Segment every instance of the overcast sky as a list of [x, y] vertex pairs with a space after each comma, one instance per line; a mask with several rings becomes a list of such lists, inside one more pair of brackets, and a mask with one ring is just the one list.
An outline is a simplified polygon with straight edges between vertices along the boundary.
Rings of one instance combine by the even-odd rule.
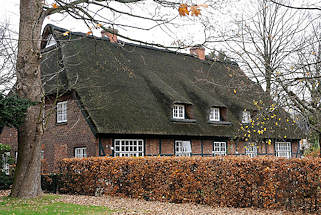
[[[169, 45], [175, 41], [181, 40], [182, 42], [190, 41], [195, 44], [204, 42], [204, 37], [203, 26], [197, 23], [204, 21], [204, 19], [210, 16], [206, 13], [210, 11], [216, 15], [211, 16], [211, 22], [216, 23], [227, 18], [221, 18], [227, 13], [229, 17], [234, 8], [236, 7], [228, 5], [228, 7], [222, 7], [217, 11], [210, 9], [202, 9], [202, 16], [198, 17], [179, 17], [177, 9], [170, 9], [162, 8], [161, 12], [177, 16], [174, 22], [178, 25], [174, 28], [167, 27], [157, 28], [152, 31], [136, 31], [132, 29], [119, 29], [121, 34], [146, 41]], [[0, 8], [0, 23], [9, 23], [12, 31], [18, 32], [19, 27], [19, 0], [7, 0]], [[71, 31], [76, 31], [87, 32], [88, 30], [84, 23], [74, 20], [69, 17], [64, 17], [60, 15], [53, 15], [46, 19], [44, 26], [49, 23], [53, 24], [60, 27], [65, 28]], [[140, 15], [146, 13], [144, 14], [152, 13], [155, 7], [149, 7], [148, 3], [152, 5], [152, 1], [148, 0], [139, 4], [135, 4], [135, 9], [133, 10], [126, 7], [122, 8], [118, 5], [114, 6], [119, 10], [123, 9]], [[119, 23], [119, 22], [126, 23], [134, 23], [133, 18], [129, 18], [124, 16], [120, 17], [111, 14], [106, 14], [109, 20]], [[152, 26], [140, 20], [133, 25], [139, 25], [143, 27]], [[209, 2], [209, 0], [194, 0], [193, 3], [203, 3]], [[100, 36], [100, 30], [94, 30], [95, 36]], [[52, 0], [45, 0], [50, 5]], [[228, 0], [230, 3], [238, 0]]]
[[[185, 2], [189, 4], [199, 4], [204, 3], [213, 5], [217, 3], [219, 9], [216, 10], [211, 8], [202, 9], [202, 15], [199, 17], [179, 17], [177, 8], [173, 9], [162, 8], [158, 10], [165, 14], [176, 15], [178, 16], [174, 23], [178, 24], [174, 28], [162, 26], [162, 28], [156, 28], [152, 31], [137, 31], [131, 28], [124, 28], [118, 29], [121, 34], [137, 39], [145, 41], [154, 42], [166, 45], [170, 45], [174, 42], [179, 40], [185, 43], [199, 44], [204, 42], [204, 26], [198, 23], [207, 21], [211, 22], [213, 28], [213, 32], [219, 28], [230, 27], [229, 21], [237, 16], [248, 15], [252, 12], [250, 8], [254, 9], [253, 5], [255, 4], [256, 0], [186, 0]], [[5, 2], [0, 8], [0, 23], [9, 23], [11, 30], [18, 32], [19, 27], [19, 4], [20, 0], [1, 0]], [[74, 20], [74, 19], [60, 15], [53, 15], [45, 19], [44, 26], [49, 23], [73, 31], [87, 32], [88, 29], [83, 22]], [[152, 0], [146, 0], [136, 4], [135, 2], [135, 7], [131, 8], [123, 4], [113, 5], [119, 10], [123, 10], [140, 15], [152, 13], [155, 8], [155, 5]], [[117, 16], [109, 12], [102, 15], [108, 17], [112, 22], [121, 23], [128, 23], [142, 27], [152, 26], [147, 23], [140, 20], [135, 23], [134, 19], [127, 16]], [[305, 1], [310, 3], [315, 0], [293, 0], [301, 3]], [[94, 35], [100, 36], [100, 30], [94, 30]], [[52, 0], [44, 0], [49, 6], [54, 1]], [[220, 3], [222, 1], [227, 2], [225, 5]], [[206, 32], [208, 37], [209, 32]]]

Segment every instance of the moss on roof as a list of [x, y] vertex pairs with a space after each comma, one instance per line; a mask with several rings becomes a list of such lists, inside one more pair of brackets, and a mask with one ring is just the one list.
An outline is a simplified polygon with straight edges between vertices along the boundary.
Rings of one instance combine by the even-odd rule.
[[[242, 110], [247, 109], [254, 110], [253, 100], [264, 93], [262, 89], [247, 78], [237, 65], [211, 61], [203, 61], [186, 54], [125, 43], [113, 44], [107, 39], [94, 37], [79, 33], [71, 33], [67, 36], [63, 36], [64, 30], [51, 25], [45, 28], [50, 28], [59, 44], [59, 49], [46, 54], [47, 60], [43, 62], [42, 67], [43, 75], [51, 74], [58, 70], [63, 71], [57, 80], [60, 86], [77, 91], [83, 105], [97, 128], [97, 133], [112, 134], [149, 134], [172, 135], [208, 136], [232, 137], [239, 126]], [[182, 103], [191, 104], [193, 118], [197, 122], [172, 122], [172, 107], [173, 103]], [[229, 125], [213, 124], [208, 123], [209, 109], [213, 106], [227, 108], [227, 121], [233, 122]], [[52, 90], [52, 82], [46, 88]], [[56, 58], [61, 54], [61, 62]]]

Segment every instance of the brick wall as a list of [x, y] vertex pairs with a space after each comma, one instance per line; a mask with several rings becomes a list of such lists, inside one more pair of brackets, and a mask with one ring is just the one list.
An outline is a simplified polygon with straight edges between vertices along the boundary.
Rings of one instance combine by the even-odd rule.
[[[74, 157], [74, 149], [77, 147], [87, 147], [87, 156], [98, 156], [97, 147], [97, 141], [83, 115], [76, 100], [74, 99], [72, 95], [67, 95], [60, 98], [58, 102], [63, 101], [67, 101], [67, 123], [56, 124], [56, 110], [54, 104], [54, 98], [48, 98], [45, 109], [47, 120], [45, 131], [41, 141], [42, 143], [42, 149], [44, 152], [44, 158], [42, 161], [44, 173], [47, 171], [52, 172], [57, 166], [57, 162], [61, 159]], [[0, 143], [8, 144], [12, 146], [11, 155], [14, 156], [17, 151], [17, 131], [13, 128], [4, 127], [0, 136]]]
[[4, 127], [0, 135], [0, 143], [10, 145], [12, 149], [11, 150], [11, 155], [14, 155], [17, 150], [18, 145], [17, 142], [17, 132], [15, 128]]
[[[87, 122], [83, 115], [77, 102], [71, 94], [69, 94], [60, 98], [58, 102], [63, 101], [67, 101], [67, 123], [56, 123], [56, 108], [53, 106], [54, 98], [47, 100], [46, 109], [46, 115], [48, 115], [46, 129], [42, 139], [42, 149], [44, 152], [43, 167], [43, 171], [53, 171], [57, 166], [57, 162], [61, 159], [74, 157], [74, 152], [76, 147], [87, 147], [87, 156], [99, 156], [99, 139], [94, 136]], [[145, 155], [155, 156], [160, 155], [160, 149], [162, 155], [174, 156], [174, 148], [175, 138], [170, 139], [166, 138], [160, 140], [159, 138], [139, 138], [144, 139], [145, 147]], [[213, 140], [209, 139], [205, 140], [196, 139], [190, 139], [192, 146], [192, 153], [201, 155], [203, 151], [203, 156], [211, 156], [213, 149]], [[14, 156], [17, 149], [17, 134], [16, 129], [5, 127], [0, 135], [0, 143], [10, 144], [12, 147], [11, 155]], [[228, 141], [227, 148], [229, 154], [245, 154], [245, 143], [243, 142], [236, 143]], [[105, 153], [108, 156], [112, 155], [112, 138], [107, 138], [101, 137], [100, 140]], [[263, 154], [267, 153], [273, 155], [275, 154], [274, 149], [274, 144], [267, 144], [263, 143], [259, 145], [258, 153]], [[297, 141], [292, 144], [292, 157], [296, 157], [299, 145]]]
[[48, 165], [48, 171], [51, 171], [55, 169], [57, 165], [57, 161], [63, 158], [70, 158], [75, 156], [75, 148], [80, 147], [87, 147], [87, 156], [98, 156], [97, 145], [97, 141], [83, 115], [76, 100], [70, 95], [68, 95], [60, 98], [58, 102], [67, 101], [67, 123], [57, 123], [56, 118], [56, 114], [55, 107], [52, 105], [54, 101], [49, 98], [46, 107], [47, 124], [45, 130], [42, 140], [42, 144], [44, 144], [44, 158]]

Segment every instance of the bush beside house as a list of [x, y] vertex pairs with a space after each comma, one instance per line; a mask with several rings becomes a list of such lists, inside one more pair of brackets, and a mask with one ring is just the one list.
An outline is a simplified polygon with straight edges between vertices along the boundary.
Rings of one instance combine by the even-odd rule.
[[192, 202], [214, 206], [229, 207], [284, 208], [290, 210], [300, 210], [312, 212], [321, 212], [321, 159], [282, 159], [267, 157], [250, 159], [246, 157], [225, 157], [203, 158], [192, 157], [187, 158], [169, 157], [120, 158], [119, 158], [98, 158], [76, 159], [65, 159], [60, 162], [61, 183], [58, 191], [64, 193], [91, 195], [100, 195], [105, 194], [152, 200], [166, 201], [178, 203], [183, 202]]
[[0, 190], [2, 190], [9, 189], [12, 184], [13, 184], [13, 171], [10, 172], [9, 170], [7, 166], [10, 165], [14, 164], [14, 160], [5, 153], [10, 152], [11, 148], [9, 145], [3, 144], [0, 143], [0, 168]]

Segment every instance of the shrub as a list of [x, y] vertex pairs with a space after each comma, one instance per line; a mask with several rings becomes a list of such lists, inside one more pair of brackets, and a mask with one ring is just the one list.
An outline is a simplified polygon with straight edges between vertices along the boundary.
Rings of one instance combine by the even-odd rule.
[[268, 157], [260, 157], [252, 159], [245, 157], [217, 157], [211, 158], [187, 157], [155, 157], [133, 158], [105, 158], [65, 159], [60, 162], [61, 184], [58, 191], [65, 193], [92, 195], [104, 194], [124, 196], [149, 200], [167, 201], [176, 203], [185, 202], [193, 202], [215, 206], [230, 207], [284, 208], [290, 210], [321, 211], [321, 159], [284, 159]]
[[11, 175], [7, 175], [3, 172], [0, 171], [0, 190], [5, 190], [10, 189], [10, 188], [13, 183], [13, 176]]
[[60, 175], [56, 174], [42, 174], [41, 177], [41, 186], [43, 191], [46, 192], [51, 193], [55, 193], [57, 192], [60, 181]]

